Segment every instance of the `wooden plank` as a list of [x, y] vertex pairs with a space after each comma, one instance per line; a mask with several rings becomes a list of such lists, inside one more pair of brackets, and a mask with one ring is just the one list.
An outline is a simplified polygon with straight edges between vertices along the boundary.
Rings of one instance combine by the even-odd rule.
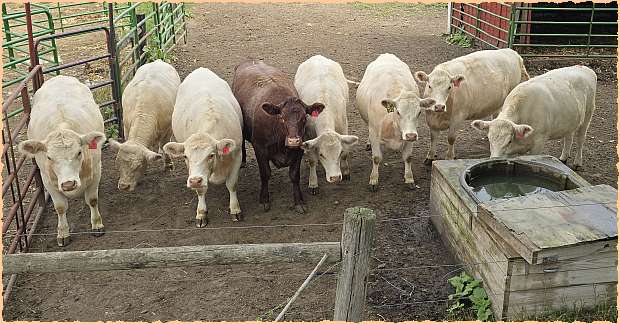
[[597, 253], [584, 257], [572, 260], [562, 260], [558, 262], [551, 262], [543, 264], [531, 265], [522, 259], [518, 260], [511, 260], [511, 269], [509, 269], [509, 273], [516, 276], [530, 274], [536, 274], [549, 273], [549, 271], [557, 268], [560, 271], [575, 271], [583, 269], [598, 268], [607, 268], [616, 266], [618, 261], [617, 254], [614, 248], [610, 251]]
[[510, 297], [510, 304], [508, 308], [508, 320], [521, 318], [525, 315], [530, 316], [538, 312], [547, 311], [551, 309], [560, 309], [566, 307], [570, 308], [574, 305], [585, 307], [591, 307], [599, 303], [612, 301], [616, 297], [617, 291], [617, 283], [603, 283], [601, 284], [596, 284], [578, 285], [566, 287], [532, 290], [516, 292], [511, 292]]
[[[615, 208], [611, 208], [608, 203], [616, 200], [617, 192], [613, 187], [605, 185], [599, 185], [558, 192], [550, 192], [504, 200], [489, 202], [480, 205], [478, 215], [500, 235], [506, 238], [507, 242], [529, 262], [533, 264], [541, 263], [545, 261], [539, 254], [546, 249], [562, 248], [602, 240], [617, 238], [617, 220]], [[553, 255], [554, 251], [548, 254]]]
[[13, 254], [3, 256], [3, 274], [26, 273], [103, 271], [152, 268], [221, 265], [250, 263], [257, 264], [301, 262], [317, 262], [325, 254], [329, 255], [327, 262], [334, 263], [340, 261], [340, 242], [323, 242], [319, 243], [289, 243], [255, 244], [191, 246], [153, 248], [127, 249], [82, 251], [58, 252]]
[[365, 311], [367, 280], [369, 269], [369, 264], [370, 256], [374, 234], [374, 226], [376, 217], [373, 211], [367, 208], [356, 207], [346, 209], [342, 233], [342, 263], [338, 277], [336, 292], [334, 316], [334, 321], [360, 322]]

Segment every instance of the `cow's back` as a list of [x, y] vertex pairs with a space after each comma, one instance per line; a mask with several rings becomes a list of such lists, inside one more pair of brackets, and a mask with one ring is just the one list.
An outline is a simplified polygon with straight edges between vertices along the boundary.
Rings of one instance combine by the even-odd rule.
[[41, 88], [36, 92], [33, 98], [33, 105], [28, 130], [28, 139], [44, 140], [48, 134], [60, 127], [73, 130], [79, 134], [84, 134], [93, 131], [104, 132], [104, 127], [103, 118], [99, 107], [95, 101], [89, 88], [74, 77], [64, 76], [56, 76], [45, 82]]
[[[319, 55], [315, 55], [302, 63], [298, 68], [295, 78], [295, 87], [299, 94], [300, 99], [306, 103], [310, 103], [319, 102], [324, 104], [325, 108], [316, 120], [316, 124], [330, 124], [325, 126], [329, 128], [333, 127], [340, 133], [346, 132], [347, 123], [346, 116], [346, 108], [349, 90], [346, 78], [340, 64], [332, 60]], [[308, 119], [307, 128], [315, 128], [314, 121]]]
[[179, 85], [181, 81], [177, 71], [170, 65], [158, 59], [157, 61], [141, 66], [137, 71], [134, 77], [126, 87], [123, 93], [123, 121], [126, 128], [129, 128], [137, 114], [146, 114], [155, 117], [158, 122], [160, 128], [169, 129], [173, 110]]
[[463, 113], [469, 119], [486, 117], [502, 106], [504, 100], [513, 88], [521, 82], [522, 70], [522, 60], [518, 53], [511, 49], [503, 49], [499, 50], [488, 50], [478, 51], [440, 64], [434, 69], [442, 69], [453, 75], [461, 74], [465, 76], [465, 80], [454, 93], [452, 100], [453, 110]]
[[235, 140], [239, 146], [241, 142], [241, 135], [242, 119], [240, 107], [227, 82], [208, 69], [202, 67], [195, 70], [186, 77], [179, 87], [172, 117], [172, 125], [175, 138], [179, 141], [184, 141], [194, 133], [205, 132], [217, 139], [229, 138]]
[[597, 78], [595, 72], [584, 66], [573, 66], [553, 70], [533, 78], [516, 86], [506, 99], [499, 117], [514, 120], [531, 125], [535, 129], [543, 129], [552, 136], [555, 129], [562, 130], [564, 125], [579, 125], [584, 119], [589, 109], [593, 109]]
[[378, 128], [382, 117], [387, 114], [386, 109], [380, 104], [382, 100], [388, 98], [396, 98], [402, 90], [410, 91], [419, 96], [419, 90], [408, 65], [403, 62], [392, 54], [382, 54], [374, 61], [368, 65], [356, 93], [356, 105], [363, 119], [369, 124], [376, 123]]

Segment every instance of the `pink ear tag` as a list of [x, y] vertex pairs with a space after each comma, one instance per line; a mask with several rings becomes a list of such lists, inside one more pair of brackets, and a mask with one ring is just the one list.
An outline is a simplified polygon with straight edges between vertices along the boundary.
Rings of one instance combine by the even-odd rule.
[[227, 146], [226, 145], [223, 149], [223, 154], [228, 154], [230, 151], [229, 147]]
[[89, 143], [88, 145], [89, 149], [97, 149], [97, 143], [96, 139], [92, 139]]
[[516, 133], [516, 138], [519, 139], [523, 139], [524, 137], [524, 131], [521, 131]]
[[313, 112], [312, 110], [311, 116], [316, 118], [316, 116], [317, 118], [319, 114], [318, 111], [314, 110]]

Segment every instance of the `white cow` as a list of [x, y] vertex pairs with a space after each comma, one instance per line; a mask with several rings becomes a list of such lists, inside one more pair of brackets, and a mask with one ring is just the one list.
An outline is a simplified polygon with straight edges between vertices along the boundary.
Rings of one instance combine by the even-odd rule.
[[68, 205], [68, 199], [83, 196], [90, 209], [91, 227], [95, 236], [102, 236], [104, 227], [98, 207], [98, 190], [101, 174], [101, 147], [105, 139], [103, 117], [89, 88], [73, 77], [65, 76], [56, 76], [45, 82], [41, 88], [34, 94], [32, 111], [27, 134], [29, 139], [19, 144], [19, 152], [34, 158], [41, 171], [43, 183], [51, 197], [58, 216], [57, 242], [60, 247], [70, 243], [70, 230], [66, 216]]
[[522, 83], [513, 89], [506, 99], [501, 111], [496, 119], [490, 121], [476, 120], [472, 122], [472, 127], [482, 130], [487, 131], [490, 144], [491, 157], [506, 157], [528, 153], [535, 154], [542, 154], [546, 140], [563, 139], [563, 150], [560, 158], [564, 163], [568, 160], [574, 136], [577, 136], [577, 153], [574, 160], [575, 167], [582, 167], [582, 153], [587, 131], [595, 108], [595, 100], [597, 77], [594, 71], [584, 66], [579, 65], [553, 70]]
[[[174, 67], [160, 60], [140, 66], [133, 78], [126, 87], [123, 93], [123, 123], [124, 131], [127, 141], [122, 144], [110, 139], [111, 147], [118, 152], [116, 159], [120, 174], [118, 189], [126, 191], [133, 191], [139, 180], [146, 170], [148, 163], [161, 159], [162, 155], [156, 152], [160, 152], [163, 145], [169, 141], [172, 135], [171, 121], [177, 92], [180, 82], [180, 78]], [[172, 168], [172, 164], [168, 155], [164, 155], [164, 162], [165, 168]]]
[[187, 181], [187, 187], [196, 191], [198, 198], [198, 204], [196, 214], [196, 227], [204, 227], [207, 223], [207, 210], [205, 198], [208, 187], [208, 183], [219, 184], [225, 183], [230, 195], [230, 213], [235, 221], [240, 220], [241, 211], [237, 197], [237, 187], [239, 171], [241, 162], [242, 127], [243, 123], [241, 109], [227, 82], [219, 77], [213, 72], [206, 68], [198, 68], [188, 75], [179, 87], [172, 119], [172, 125], [174, 136], [179, 143], [173, 142], [167, 143], [163, 148], [164, 152], [173, 156], [183, 156], [188, 167], [189, 175]]
[[316, 194], [318, 190], [316, 168], [319, 160], [325, 170], [327, 182], [331, 183], [350, 178], [349, 153], [351, 148], [358, 140], [357, 136], [348, 135], [348, 122], [346, 112], [346, 107], [348, 102], [349, 88], [341, 66], [336, 62], [320, 55], [315, 55], [298, 66], [294, 83], [300, 98], [305, 102], [322, 102], [325, 106], [321, 114], [307, 119], [306, 126], [306, 136], [311, 139], [306, 141], [301, 145], [308, 157], [310, 167], [309, 182], [309, 187], [312, 194]]
[[434, 109], [426, 111], [426, 119], [431, 135], [431, 145], [425, 160], [425, 164], [430, 164], [432, 160], [437, 159], [436, 146], [440, 131], [448, 129], [448, 147], [446, 159], [455, 159], [454, 143], [460, 123], [466, 120], [483, 118], [497, 113], [501, 108], [505, 98], [516, 85], [530, 78], [518, 53], [511, 49], [501, 49], [499, 50], [481, 50], [437, 65], [429, 75], [422, 71], [415, 72], [415, 80], [425, 85], [424, 96], [435, 100]]
[[378, 182], [378, 168], [382, 160], [382, 149], [385, 147], [402, 152], [402, 156], [405, 166], [404, 176], [405, 182], [410, 189], [415, 189], [415, 183], [411, 167], [412, 155], [412, 142], [418, 139], [418, 119], [423, 110], [427, 110], [436, 102], [432, 99], [420, 99], [418, 87], [408, 66], [393, 54], [383, 54], [368, 65], [356, 93], [356, 105], [362, 118], [369, 125], [369, 140], [371, 145], [373, 166], [369, 182], [371, 191], [376, 191]]

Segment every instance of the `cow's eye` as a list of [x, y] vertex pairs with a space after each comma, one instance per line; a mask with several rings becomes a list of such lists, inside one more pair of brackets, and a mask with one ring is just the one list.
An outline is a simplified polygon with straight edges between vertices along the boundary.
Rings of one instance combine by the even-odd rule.
[[448, 89], [449, 90], [453, 87], [451, 86], [449, 86]]
[[183, 158], [187, 160], [188, 159], [187, 154], [186, 156], [184, 153]]
[[324, 155], [321, 153], [319, 154], [320, 158], [324, 158]]
[[52, 160], [51, 157], [47, 156], [47, 159], [51, 161]]
[[78, 151], [77, 155], [76, 156], [76, 157], [80, 157], [82, 153], [81, 151]]
[[209, 154], [208, 158], [211, 159], [216, 155], [214, 153], [210, 153], [212, 154]]

